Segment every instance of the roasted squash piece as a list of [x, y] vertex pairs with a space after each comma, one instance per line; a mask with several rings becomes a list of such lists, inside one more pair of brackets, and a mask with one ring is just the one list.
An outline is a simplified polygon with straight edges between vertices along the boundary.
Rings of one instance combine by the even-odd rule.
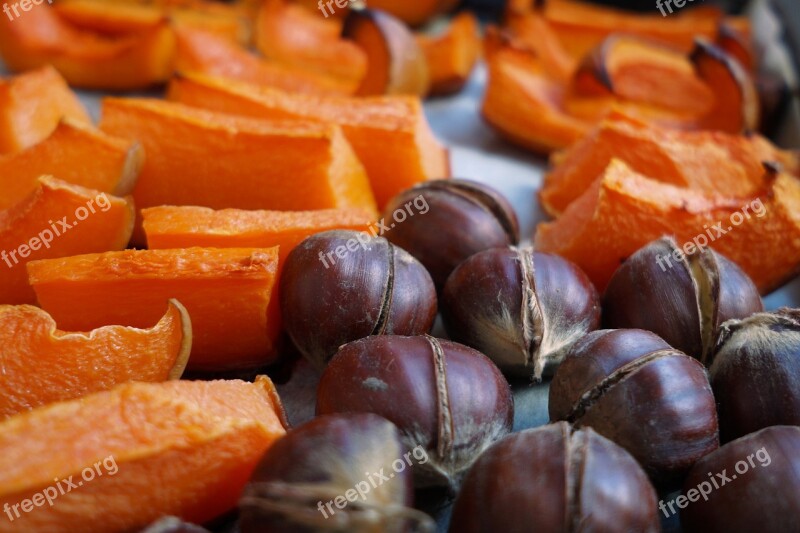
[[417, 39], [425, 55], [430, 81], [429, 95], [437, 96], [457, 93], [466, 85], [480, 56], [481, 49], [480, 30], [478, 22], [475, 16], [468, 12], [463, 12], [453, 18], [445, 32], [439, 36], [431, 37], [424, 34], [418, 35]]
[[175, 297], [186, 307], [192, 320], [193, 342], [188, 369], [202, 371], [219, 371], [261, 367], [273, 362], [277, 356], [276, 344], [281, 327], [275, 288], [278, 269], [278, 249], [193, 248], [170, 250], [130, 250], [37, 261], [28, 264], [29, 278], [41, 307], [49, 313], [64, 330], [87, 331], [110, 324], [137, 327], [148, 327], [158, 320], [167, 301]]
[[790, 173], [798, 173], [797, 163], [792, 153], [782, 151], [760, 136], [754, 134], [748, 137], [730, 135], [719, 132], [682, 132], [659, 127], [618, 114], [602, 122], [583, 139], [564, 152], [556, 155], [553, 159], [557, 163], [546, 177], [539, 198], [546, 211], [555, 216], [562, 212], [588, 188], [614, 158], [622, 160], [634, 171], [655, 180], [673, 185], [692, 188], [709, 195], [720, 194], [737, 197], [746, 197], [763, 189], [763, 161], [779, 162]]
[[101, 128], [110, 134], [141, 142], [145, 149], [146, 158], [133, 194], [139, 208], [163, 205], [195, 205], [216, 208], [299, 210], [358, 207], [375, 213], [376, 205], [364, 169], [338, 126], [311, 122], [258, 120], [202, 110], [175, 103], [143, 99], [107, 99], [103, 102]]
[[401, 22], [385, 12], [371, 9], [351, 10], [345, 20], [342, 32], [343, 36], [354, 41], [367, 55], [367, 71], [360, 84], [356, 94], [364, 96], [390, 94], [403, 94], [421, 96], [427, 94], [429, 86], [429, 76], [425, 55], [410, 30]]
[[[4, 518], [0, 531], [48, 531], [53, 533], [102, 530], [111, 533], [139, 531], [161, 516], [175, 515], [194, 523], [204, 523], [234, 509], [243, 489], [262, 455], [286, 432], [277, 413], [281, 408], [270, 379], [261, 375], [254, 384], [242, 381], [172, 381], [161, 383], [130, 383], [80, 399], [46, 406], [12, 418], [0, 423], [0, 454], [5, 462], [0, 474], [0, 500], [7, 504], [14, 522]], [[44, 494], [54, 505], [44, 505], [25, 515], [26, 501], [39, 500]]]
[[35, 296], [27, 281], [26, 263], [38, 259], [61, 257], [77, 254], [124, 249], [131, 238], [134, 220], [133, 203], [127, 199], [114, 197], [101, 192], [66, 183], [51, 177], [42, 177], [36, 190], [20, 203], [0, 213], [0, 304], [24, 304], [35, 303]]
[[47, 66], [42, 68], [0, 80], [0, 154], [16, 152], [37, 144], [50, 136], [64, 118], [87, 124], [91, 122], [88, 113], [74, 93], [70, 91], [65, 80], [51, 67]]
[[320, 73], [340, 79], [354, 92], [359, 86], [367, 71], [367, 55], [359, 46], [341, 37], [341, 24], [333, 20], [327, 20], [301, 6], [286, 3], [285, 0], [265, 0], [259, 12], [255, 27], [255, 42], [258, 49], [265, 58], [287, 65]]
[[35, 5], [22, 16], [12, 20], [4, 18], [0, 21], [0, 55], [11, 70], [21, 71], [52, 64], [71, 85], [90, 89], [125, 90], [144, 88], [166, 81], [172, 73], [175, 53], [175, 37], [168, 20], [164, 20], [150, 28], [134, 33], [111, 37], [74, 27], [60, 17], [49, 4]]
[[695, 242], [709, 245], [735, 262], [748, 274], [763, 294], [775, 289], [795, 275], [800, 265], [800, 179], [784, 174], [767, 176], [758, 194], [743, 198], [709, 196], [698, 191], [656, 181], [635, 172], [622, 161], [613, 160], [605, 171], [581, 197], [572, 203], [556, 221], [540, 224], [534, 242], [539, 251], [555, 253], [574, 261], [584, 270], [600, 291], [604, 290], [611, 276], [620, 263], [645, 244], [663, 235], [674, 235], [680, 244]]
[[709, 114], [699, 121], [698, 127], [734, 133], [742, 133], [756, 130], [760, 122], [760, 104], [754, 80], [739, 62], [719, 48], [706, 41], [698, 39], [691, 58], [700, 77], [711, 87], [716, 97], [716, 104]]
[[715, 96], [711, 89], [696, 73], [693, 65], [686, 55], [659, 44], [628, 36], [615, 35], [606, 39], [586, 56], [575, 74], [570, 89], [580, 96], [614, 96], [624, 100], [658, 107], [688, 115], [699, 117], [710, 113], [715, 104]]
[[502, 49], [489, 60], [487, 88], [482, 107], [483, 118], [505, 137], [515, 143], [532, 150], [545, 153], [567, 147], [582, 138], [590, 128], [590, 123], [568, 115], [562, 108], [564, 93], [562, 85], [548, 76], [542, 63], [527, 53], [511, 49]]
[[255, 211], [228, 209], [216, 211], [208, 208], [188, 206], [181, 207], [161, 206], [142, 210], [143, 223], [148, 249], [173, 249], [195, 247], [234, 248], [258, 248], [279, 247], [280, 267], [285, 258], [302, 240], [314, 234], [330, 230], [343, 229], [367, 232], [371, 226], [372, 216], [369, 212], [358, 209], [341, 209], [297, 212], [285, 211]]
[[187, 364], [191, 348], [192, 336], [190, 318], [184, 307], [175, 300], [171, 300], [164, 316], [154, 325], [147, 329], [108, 326], [86, 333], [69, 333], [57, 330], [55, 322], [45, 311], [33, 306], [0, 306], [0, 359], [4, 371], [0, 386], [0, 419], [47, 404], [79, 398], [91, 393], [112, 389], [116, 385], [132, 381], [157, 382], [180, 378]]
[[194, 72], [205, 75], [226, 78], [249, 83], [277, 88], [288, 91], [307, 94], [350, 95], [354, 88], [346, 82], [333, 77], [267, 61], [255, 55], [233, 41], [209, 31], [184, 26], [176, 29], [177, 43], [176, 69], [181, 72]]
[[506, 26], [511, 35], [513, 42], [512, 46], [533, 52], [542, 63], [550, 76], [566, 84], [571, 78], [577, 66], [577, 60], [568, 54], [557, 35], [543, 16], [539, 12], [512, 13], [507, 17]]
[[318, 97], [285, 93], [277, 90], [193, 75], [176, 77], [170, 86], [169, 97], [179, 102], [220, 112], [265, 119], [301, 119], [339, 125], [365, 168], [378, 204], [381, 208], [396, 194], [422, 181], [450, 177], [449, 153], [434, 137], [418, 99], [411, 97], [368, 97], [364, 98]]
[[19, 152], [0, 156], [0, 209], [10, 208], [23, 200], [39, 186], [39, 177], [43, 175], [54, 175], [67, 182], [100, 191], [122, 196], [130, 194], [143, 164], [144, 152], [140, 144], [107, 135], [91, 127], [65, 118], [49, 137], [37, 144]]

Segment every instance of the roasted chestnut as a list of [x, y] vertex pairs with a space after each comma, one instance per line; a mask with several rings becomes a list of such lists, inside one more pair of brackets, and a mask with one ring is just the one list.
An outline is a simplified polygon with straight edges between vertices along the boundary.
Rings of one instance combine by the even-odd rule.
[[589, 334], [574, 345], [570, 353], [556, 372], [550, 388], [549, 409], [551, 420], [565, 420], [579, 427], [589, 426], [629, 451], [642, 465], [655, 481], [666, 484], [676, 481], [700, 458], [719, 446], [716, 406], [705, 368], [696, 360], [671, 347], [655, 334], [642, 330], [601, 330]]
[[373, 412], [390, 420], [399, 428], [406, 448], [421, 447], [429, 453], [430, 460], [414, 469], [416, 487], [444, 486], [452, 490], [457, 486], [462, 475], [484, 449], [511, 431], [513, 420], [513, 402], [509, 385], [497, 368], [486, 356], [468, 347], [449, 341], [426, 337], [375, 336], [349, 343], [339, 350], [325, 370], [318, 388], [317, 414], [343, 412]]
[[763, 311], [763, 303], [754, 284], [736, 264], [711, 249], [699, 248], [690, 242], [681, 249], [673, 238], [665, 237], [650, 243], [626, 260], [614, 274], [606, 290], [603, 302], [603, 326], [610, 328], [639, 328], [654, 332], [672, 346], [708, 365], [721, 324], [729, 319], [745, 318], [754, 313]]
[[729, 533], [779, 533], [796, 532], [800, 526], [800, 426], [773, 426], [730, 442], [697, 462], [685, 480], [683, 495], [664, 505], [671, 510], [679, 510], [683, 529], [688, 533], [724, 532]]
[[445, 327], [450, 338], [474, 348], [489, 356], [506, 375], [541, 378], [544, 373], [551, 373], [564, 358], [571, 345], [588, 332], [597, 328], [600, 321], [600, 307], [597, 292], [587, 277], [576, 265], [556, 255], [534, 252], [532, 248], [520, 249], [508, 247], [490, 249], [474, 255], [458, 266], [448, 279], [441, 297], [441, 309]]
[[428, 333], [434, 322], [437, 310], [437, 298], [430, 276], [422, 265], [406, 252], [382, 238], [373, 238], [369, 234], [341, 230], [321, 233], [307, 238], [289, 254], [282, 273], [280, 287], [280, 302], [285, 329], [300, 352], [320, 368], [342, 344], [367, 336], [388, 334], [413, 335]]
[[411, 470], [427, 457], [421, 449], [408, 450], [402, 446], [398, 430], [392, 423], [376, 415], [367, 413], [350, 413], [319, 417], [291, 431], [273, 445], [256, 468], [240, 500], [241, 517], [240, 526], [241, 533], [303, 533], [333, 531], [372, 532], [406, 532], [412, 529], [434, 531], [433, 519], [412, 508], [413, 492]]
[[732, 440], [769, 426], [778, 425], [800, 425], [800, 309], [782, 309], [773, 313], [760, 313], [743, 320], [733, 320], [722, 324], [715, 356], [709, 370], [712, 388], [717, 399], [721, 439], [725, 441]]
[[488, 449], [470, 469], [454, 507], [450, 528], [452, 533], [523, 532], [559, 533], [572, 531], [627, 532], [647, 533], [660, 531], [656, 508], [656, 492], [642, 469], [628, 452], [590, 429], [572, 430], [568, 424], [562, 422], [510, 435]]
[[[486, 185], [468, 180], [436, 180], [423, 183], [399, 194], [390, 201], [384, 212], [384, 221], [394, 221], [385, 235], [390, 241], [406, 250], [419, 260], [428, 269], [438, 290], [442, 288], [449, 275], [455, 267], [475, 253], [493, 247], [500, 247], [516, 244], [519, 240], [519, 228], [517, 218], [509, 202], [498, 192]], [[402, 220], [398, 218], [397, 213], [403, 213]]]

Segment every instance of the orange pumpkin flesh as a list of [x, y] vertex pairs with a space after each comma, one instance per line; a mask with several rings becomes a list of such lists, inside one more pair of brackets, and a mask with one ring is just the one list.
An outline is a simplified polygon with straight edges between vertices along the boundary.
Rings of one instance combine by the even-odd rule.
[[50, 403], [79, 398], [91, 393], [110, 389], [119, 384], [131, 381], [157, 382], [180, 378], [189, 358], [192, 336], [189, 315], [181, 304], [174, 300], [169, 302], [166, 314], [150, 329], [137, 329], [118, 326], [109, 326], [87, 333], [68, 333], [56, 329], [55, 321], [43, 310], [30, 306], [0, 306], [0, 358], [4, 372], [0, 387], [0, 419]]

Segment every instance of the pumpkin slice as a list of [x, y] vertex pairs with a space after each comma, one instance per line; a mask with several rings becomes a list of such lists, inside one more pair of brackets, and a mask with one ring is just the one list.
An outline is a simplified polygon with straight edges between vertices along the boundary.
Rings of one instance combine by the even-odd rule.
[[112, 137], [87, 125], [67, 119], [62, 121], [48, 138], [25, 150], [10, 155], [0, 155], [0, 210], [12, 207], [23, 200], [38, 187], [38, 178], [43, 175], [55, 175], [64, 181], [120, 196], [130, 193], [144, 161], [144, 151], [138, 143]]
[[534, 242], [539, 251], [559, 254], [575, 262], [584, 270], [600, 291], [604, 290], [610, 278], [620, 263], [645, 244], [664, 235], [674, 235], [681, 246], [696, 239], [698, 244], [707, 244], [735, 262], [748, 274], [763, 293], [773, 290], [796, 274], [800, 263], [800, 181], [789, 175], [768, 176], [759, 194], [744, 198], [709, 197], [700, 192], [652, 180], [633, 171], [622, 161], [612, 160], [602, 176], [554, 222], [539, 224]]
[[698, 77], [691, 61], [683, 54], [667, 47], [631, 36], [613, 35], [605, 40], [588, 54], [575, 74], [570, 89], [580, 96], [602, 96], [613, 95], [621, 99], [655, 106], [698, 117], [708, 114], [715, 106], [715, 97], [710, 87]]
[[378, 204], [382, 207], [398, 193], [423, 181], [450, 176], [449, 154], [433, 136], [419, 99], [409, 97], [370, 97], [366, 98], [314, 97], [287, 93], [271, 89], [193, 75], [175, 77], [171, 85], [169, 98], [190, 105], [209, 109], [215, 111], [264, 119], [300, 119], [340, 125], [347, 139], [365, 168]]
[[703, 6], [680, 10], [671, 14], [666, 11], [670, 8], [665, 6], [666, 17], [657, 11], [651, 14], [639, 14], [574, 0], [545, 0], [541, 12], [568, 52], [575, 58], [581, 58], [611, 34], [620, 33], [645, 37], [671, 46], [682, 52], [687, 53], [693, 49], [695, 36], [703, 36], [713, 41], [717, 34], [718, 25], [724, 16], [721, 10]]
[[179, 302], [171, 299], [166, 313], [156, 325], [145, 330], [115, 326], [109, 326], [87, 333], [67, 333], [56, 329], [55, 321], [44, 311], [32, 306], [0, 306], [0, 359], [4, 372], [0, 387], [0, 419], [46, 404], [79, 398], [91, 393], [110, 389], [119, 384], [131, 381], [157, 382], [180, 378], [189, 358], [192, 336], [189, 315]]
[[452, 94], [461, 91], [468, 81], [479, 59], [481, 50], [480, 30], [477, 18], [472, 14], [466, 11], [454, 17], [443, 34], [433, 37], [422, 34], [417, 36], [417, 40], [421, 47], [425, 56], [430, 80], [429, 95], [435, 96]]
[[368, 67], [356, 94], [363, 96], [403, 94], [421, 96], [427, 94], [429, 86], [429, 75], [425, 55], [411, 32], [403, 23], [386, 12], [370, 9], [350, 10], [344, 22], [342, 35], [353, 41], [366, 53]]
[[565, 148], [582, 138], [589, 130], [590, 124], [565, 113], [563, 109], [564, 89], [559, 83], [548, 76], [542, 63], [530, 54], [523, 51], [506, 48], [497, 51], [489, 61], [487, 89], [482, 106], [482, 113], [485, 120], [507, 139], [526, 148], [543, 153]]
[[[571, 78], [577, 66], [577, 61], [567, 53], [558, 37], [544, 17], [539, 12], [529, 12], [521, 13], [511, 10], [507, 19], [507, 29], [510, 33], [514, 46], [533, 52], [542, 63], [550, 76], [566, 84]], [[494, 37], [487, 32], [487, 38]]]
[[165, 17], [165, 13], [156, 6], [143, 4], [106, 2], [95, 0], [62, 0], [52, 5], [60, 18], [81, 29], [107, 35], [116, 36], [149, 30], [161, 24]]
[[103, 103], [102, 129], [113, 135], [140, 141], [145, 148], [146, 160], [133, 194], [139, 208], [163, 205], [196, 205], [220, 209], [227, 208], [293, 210], [307, 210], [356, 207], [375, 212], [376, 206], [364, 169], [338, 126], [300, 121], [266, 121], [206, 111], [159, 100], [133, 99], [106, 99]]
[[273, 298], [278, 266], [278, 249], [240, 249], [193, 248], [173, 250], [129, 250], [33, 262], [28, 265], [29, 278], [41, 307], [51, 314], [62, 329], [78, 331], [87, 331], [110, 324], [144, 328], [157, 321], [170, 297], [182, 301], [192, 319], [193, 341], [189, 370], [212, 371], [253, 368], [268, 364], [276, 358], [275, 346], [280, 330], [280, 316], [277, 298]]
[[757, 130], [760, 120], [760, 103], [754, 80], [741, 64], [723, 50], [703, 40], [698, 40], [691, 58], [699, 75], [711, 88], [716, 96], [716, 104], [710, 113], [698, 122], [698, 127], [734, 133], [741, 133]]
[[257, 48], [265, 58], [273, 60], [279, 63], [317, 72], [340, 79], [352, 88], [349, 92], [354, 92], [359, 86], [367, 71], [367, 54], [357, 45], [340, 37], [341, 25], [333, 19], [329, 20], [319, 16], [319, 12], [312, 12], [301, 6], [287, 3], [283, 0], [264, 0], [255, 24], [255, 42]]
[[[22, 414], [0, 423], [0, 452], [4, 466], [0, 474], [0, 497], [9, 513], [0, 524], [0, 531], [101, 531], [112, 533], [139, 530], [161, 516], [174, 515], [191, 522], [204, 523], [234, 509], [242, 491], [260, 458], [285, 431], [277, 413], [281, 408], [270, 379], [262, 375], [253, 383], [238, 381], [130, 383], [77, 400], [58, 403]], [[39, 503], [31, 513], [31, 501]]]
[[36, 190], [20, 203], [0, 213], [0, 304], [22, 304], [35, 303], [35, 296], [27, 281], [26, 264], [33, 260], [112, 250], [120, 250], [126, 247], [130, 239], [135, 218], [133, 204], [129, 199], [116, 197], [61, 181], [51, 177], [42, 177]]
[[347, 95], [353, 93], [353, 87], [336, 78], [267, 61], [251, 53], [247, 49], [228, 39], [209, 31], [183, 26], [176, 28], [177, 41], [176, 70], [183, 72], [193, 72], [276, 88], [296, 93], [313, 94]]
[[324, 210], [299, 212], [279, 211], [252, 211], [229, 209], [216, 211], [207, 208], [187, 206], [183, 207], [161, 206], [142, 210], [143, 224], [149, 249], [163, 249], [197, 247], [236, 248], [260, 248], [279, 247], [280, 266], [287, 255], [304, 239], [314, 234], [337, 229], [344, 229], [368, 232], [371, 226], [371, 214], [367, 211], [356, 209]]
[[744, 67], [747, 72], [755, 72], [757, 69], [757, 57], [751, 37], [750, 21], [744, 17], [730, 17], [720, 22], [716, 45], [730, 56], [738, 61]]
[[547, 176], [539, 197], [545, 210], [555, 216], [562, 212], [587, 189], [605, 169], [613, 158], [621, 159], [633, 170], [658, 181], [684, 187], [689, 187], [710, 195], [721, 192], [728, 196], [746, 197], [763, 188], [763, 161], [773, 161], [782, 164], [788, 173], [800, 173], [793, 154], [782, 151], [760, 136], [735, 136], [717, 132], [681, 132], [650, 125], [618, 114], [602, 122], [586, 137], [553, 160], [558, 162]]
[[16, 152], [37, 144], [50, 136], [64, 117], [78, 122], [91, 123], [89, 115], [76, 96], [69, 88], [65, 80], [51, 67], [47, 66], [6, 79], [0, 79], [0, 154]]
[[167, 80], [172, 72], [175, 52], [175, 37], [168, 20], [163, 20], [157, 25], [140, 32], [111, 37], [74, 27], [60, 17], [48, 3], [34, 6], [22, 16], [12, 20], [3, 17], [0, 21], [0, 55], [11, 70], [20, 71], [51, 64], [58, 70], [71, 85], [90, 89], [127, 90], [144, 88]]

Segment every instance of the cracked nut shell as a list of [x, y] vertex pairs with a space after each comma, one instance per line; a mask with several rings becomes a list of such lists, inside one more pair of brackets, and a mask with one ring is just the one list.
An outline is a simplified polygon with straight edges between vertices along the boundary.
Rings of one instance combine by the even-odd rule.
[[437, 297], [430, 276], [422, 265], [405, 251], [382, 238], [373, 238], [364, 233], [340, 230], [321, 233], [306, 239], [289, 254], [281, 274], [280, 299], [284, 327], [300, 352], [318, 367], [323, 367], [342, 344], [364, 337], [385, 334], [414, 335], [428, 333], [433, 325], [437, 310]]
[[722, 440], [727, 441], [738, 438], [766, 427], [776, 425], [800, 425], [800, 309], [782, 309], [773, 313], [759, 313], [743, 320], [733, 320], [722, 325], [716, 353], [709, 371], [711, 382], [718, 404], [720, 431]]
[[428, 452], [429, 461], [414, 468], [415, 487], [444, 486], [453, 489], [458, 486], [461, 476], [487, 447], [511, 431], [513, 420], [513, 402], [510, 387], [495, 365], [484, 355], [468, 347], [449, 341], [426, 337], [375, 336], [349, 343], [341, 348], [326, 368], [318, 388], [317, 415], [341, 412], [373, 412], [393, 422], [400, 430], [405, 446], [410, 449], [420, 446]]
[[[413, 508], [412, 466], [398, 471], [391, 466], [408, 451], [403, 447], [396, 427], [384, 418], [370, 413], [349, 413], [319, 417], [293, 430], [274, 444], [255, 469], [240, 501], [240, 528], [243, 533], [301, 533], [346, 531], [366, 533], [376, 531], [404, 533], [412, 523], [420, 530], [434, 531], [434, 525], [431, 518]], [[375, 475], [391, 472], [393, 476], [389, 483]]]
[[665, 237], [649, 243], [625, 261], [614, 274], [606, 290], [603, 302], [603, 326], [610, 328], [637, 328], [654, 332], [672, 346], [696, 358], [708, 367], [721, 323], [731, 319], [745, 318], [754, 313], [763, 311], [763, 303], [753, 282], [736, 264], [711, 249], [696, 250], [691, 255], [685, 255], [673, 238]]
[[[467, 180], [435, 180], [420, 184], [395, 196], [386, 207], [383, 215], [386, 221], [397, 220], [395, 212], [409, 211], [415, 214], [395, 224], [385, 235], [390, 241], [406, 250], [423, 263], [430, 273], [438, 290], [442, 288], [450, 273], [462, 262], [475, 253], [490, 248], [516, 244], [519, 240], [519, 227], [516, 215], [510, 203], [496, 190], [483, 184]], [[414, 211], [415, 201], [421, 196], [428, 207], [426, 212]]]
[[479, 533], [491, 531], [516, 532], [538, 531], [545, 532], [592, 531], [610, 533], [654, 533], [660, 531], [656, 508], [656, 493], [645, 473], [629, 453], [591, 429], [572, 430], [568, 424], [563, 422], [512, 434], [490, 448], [475, 463], [466, 477], [454, 509], [450, 529], [451, 533]]
[[457, 267], [448, 280], [441, 297], [441, 308], [444, 324], [450, 338], [484, 352], [506, 375], [539, 379], [545, 374], [550, 374], [563, 360], [570, 347], [585, 334], [598, 328], [600, 320], [600, 303], [596, 290], [585, 274], [576, 265], [556, 255], [535, 252], [530, 248], [520, 249], [509, 247], [490, 249], [474, 255]]
[[696, 360], [673, 348], [653, 333], [641, 330], [602, 330], [589, 334], [577, 343], [556, 373], [549, 391], [549, 411], [551, 420], [565, 420], [579, 427], [589, 426], [627, 450], [639, 461], [654, 481], [670, 483], [679, 478], [700, 458], [719, 447], [716, 406], [705, 368]]

